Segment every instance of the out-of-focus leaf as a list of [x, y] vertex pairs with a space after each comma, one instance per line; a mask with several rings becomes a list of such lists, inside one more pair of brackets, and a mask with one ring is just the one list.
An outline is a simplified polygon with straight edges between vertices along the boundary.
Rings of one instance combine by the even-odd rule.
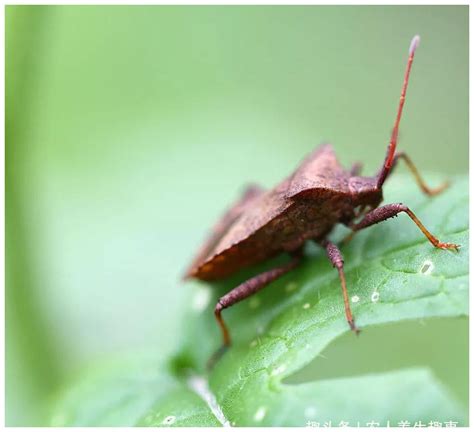
[[[140, 424], [157, 426], [162, 425], [167, 426], [176, 425], [183, 426], [220, 425], [203, 400], [184, 383], [173, 375], [168, 368], [153, 356], [139, 356], [116, 362], [108, 363], [91, 369], [75, 381], [73, 386], [58, 396], [54, 406], [51, 422], [52, 426], [132, 426]], [[151, 415], [143, 415], [150, 409]]]

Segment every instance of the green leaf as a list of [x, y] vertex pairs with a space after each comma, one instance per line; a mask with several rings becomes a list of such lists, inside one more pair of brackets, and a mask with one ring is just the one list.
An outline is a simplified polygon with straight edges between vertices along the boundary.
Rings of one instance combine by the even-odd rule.
[[[302, 265], [248, 300], [224, 312], [224, 317], [230, 328], [234, 344], [210, 374], [206, 375], [204, 366], [209, 355], [219, 346], [220, 338], [212, 313], [216, 299], [242, 280], [242, 276], [215, 285], [215, 292], [208, 285], [197, 283], [189, 284], [192, 295], [191, 307], [184, 320], [184, 335], [181, 348], [171, 363], [172, 369], [162, 368], [159, 377], [129, 374], [125, 369], [126, 383], [116, 373], [110, 381], [98, 377], [88, 378], [89, 386], [77, 387], [58, 405], [63, 424], [95, 425], [99, 424], [186, 425], [213, 425], [227, 422], [239, 426], [260, 425], [303, 426], [309, 421], [336, 425], [343, 421], [363, 425], [371, 421], [394, 425], [400, 422], [454, 421], [466, 425], [466, 411], [453, 394], [430, 370], [428, 365], [413, 365], [408, 369], [318, 380], [301, 384], [290, 384], [292, 375], [314, 360], [327, 346], [349, 330], [345, 318], [338, 276], [320, 249], [310, 246]], [[371, 326], [436, 317], [462, 317], [468, 315], [468, 196], [467, 179], [459, 178], [447, 192], [434, 198], [426, 198], [419, 192], [411, 178], [397, 177], [389, 181], [385, 202], [404, 202], [413, 210], [424, 224], [443, 241], [449, 241], [462, 245], [459, 253], [434, 249], [407, 216], [385, 222], [358, 233], [350, 244], [343, 248], [346, 274], [352, 309], [359, 327], [363, 329], [360, 339], [371, 333]], [[120, 396], [126, 389], [129, 396], [120, 408]], [[393, 353], [397, 356], [411, 348], [399, 346]], [[340, 230], [334, 234], [335, 240], [346, 233]], [[278, 259], [260, 267], [266, 268], [276, 264]], [[205, 386], [196, 388], [196, 380]]]
[[[60, 395], [55, 402], [51, 422], [51, 426], [132, 426], [141, 423], [155, 426], [159, 425], [170, 426], [174, 424], [182, 426], [220, 425], [203, 400], [191, 390], [153, 355], [139, 355], [120, 360], [103, 364], [90, 369], [83, 376], [79, 377], [73, 386]], [[143, 417], [148, 410], [152, 410], [152, 414]]]

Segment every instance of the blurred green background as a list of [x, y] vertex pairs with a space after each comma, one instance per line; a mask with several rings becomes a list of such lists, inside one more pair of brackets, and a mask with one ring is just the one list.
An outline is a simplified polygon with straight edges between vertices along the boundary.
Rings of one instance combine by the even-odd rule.
[[[435, 171], [448, 175], [468, 172], [468, 7], [323, 7], [192, 7], [6, 6], [6, 425], [36, 425], [45, 422], [45, 404], [54, 392], [86, 364], [127, 351], [151, 349], [164, 354], [171, 352], [178, 342], [188, 292], [179, 278], [210, 225], [249, 180], [269, 187], [289, 173], [307, 152], [324, 140], [333, 142], [344, 165], [361, 159], [371, 175], [382, 162], [396, 110], [410, 40], [415, 33], [421, 36], [401, 128], [400, 148], [407, 151], [423, 172]], [[442, 325], [437, 321], [430, 328], [438, 343], [449, 342], [449, 355], [432, 359], [454, 373], [452, 389], [467, 402], [467, 321], [457, 321]], [[332, 375], [341, 362], [319, 368], [318, 358], [312, 369], [302, 371], [295, 381]], [[414, 343], [413, 357], [400, 363], [428, 362], [425, 348]], [[398, 343], [415, 332], [403, 324], [389, 335]], [[326, 354], [343, 352], [351, 342], [342, 337]], [[375, 331], [370, 340], [372, 345], [387, 338], [387, 333]], [[433, 341], [425, 330], [422, 338]]]

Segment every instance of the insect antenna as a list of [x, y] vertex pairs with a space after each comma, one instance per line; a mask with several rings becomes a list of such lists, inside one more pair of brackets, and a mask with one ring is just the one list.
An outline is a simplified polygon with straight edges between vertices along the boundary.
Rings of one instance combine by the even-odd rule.
[[405, 101], [409, 78], [416, 48], [418, 47], [420, 40], [420, 36], [415, 35], [411, 42], [409, 50], [409, 56], [406, 68], [397, 114], [391, 136], [390, 142], [387, 151], [383, 166], [378, 175], [377, 187], [381, 188], [392, 167], [398, 138], [399, 125]]

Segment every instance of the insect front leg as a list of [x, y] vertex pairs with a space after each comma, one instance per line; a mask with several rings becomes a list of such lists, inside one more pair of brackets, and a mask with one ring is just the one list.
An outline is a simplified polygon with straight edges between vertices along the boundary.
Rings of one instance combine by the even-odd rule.
[[436, 188], [430, 188], [424, 181], [415, 165], [406, 153], [400, 152], [395, 154], [392, 167], [389, 173], [392, 173], [400, 159], [404, 160], [410, 170], [414, 176], [417, 183], [420, 188], [426, 195], [431, 196], [435, 196], [443, 191], [449, 186], [449, 182], [445, 182]]
[[301, 251], [294, 253], [292, 259], [286, 264], [260, 274], [244, 282], [220, 298], [216, 305], [214, 312], [217, 322], [221, 330], [223, 339], [223, 344], [219, 350], [211, 356], [208, 362], [208, 368], [212, 368], [216, 362], [224, 353], [231, 344], [231, 339], [230, 334], [222, 316], [222, 311], [227, 308], [251, 296], [263, 288], [270, 283], [296, 267], [301, 262]]
[[375, 209], [366, 214], [364, 218], [359, 222], [350, 226], [351, 229], [355, 232], [375, 224], [396, 216], [402, 212], [406, 213], [415, 223], [431, 243], [434, 247], [442, 249], [458, 250], [460, 246], [452, 243], [446, 243], [442, 242], [429, 232], [426, 228], [411, 210], [405, 205], [401, 203], [395, 203], [382, 206]]
[[344, 262], [342, 254], [337, 246], [333, 243], [327, 240], [320, 241], [321, 246], [325, 248], [328, 257], [332, 264], [338, 271], [343, 295], [346, 318], [351, 330], [358, 334], [360, 333], [360, 330], [356, 327], [350, 306], [349, 301], [344, 270]]

